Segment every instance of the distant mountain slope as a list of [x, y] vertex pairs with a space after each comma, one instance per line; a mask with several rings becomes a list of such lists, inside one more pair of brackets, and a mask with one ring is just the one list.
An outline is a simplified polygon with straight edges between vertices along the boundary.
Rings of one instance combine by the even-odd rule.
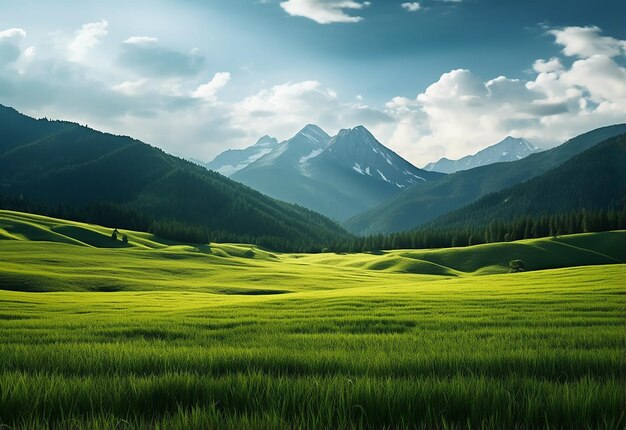
[[232, 175], [232, 179], [239, 181], [273, 197], [298, 204], [339, 220], [343, 220], [378, 204], [397, 194], [403, 189], [417, 182], [425, 182], [442, 178], [443, 174], [420, 170], [381, 144], [362, 126], [340, 131], [337, 136], [331, 138], [317, 126], [308, 125], [292, 138], [280, 144], [271, 152]]
[[156, 217], [172, 219], [255, 240], [263, 237], [285, 249], [296, 249], [302, 245], [323, 245], [348, 234], [343, 229], [325, 217], [304, 208], [278, 201], [194, 164], [169, 155], [158, 149], [131, 138], [106, 134], [68, 122], [37, 120], [22, 115], [10, 108], [0, 107], [0, 193], [7, 195], [20, 195], [29, 200], [80, 206], [104, 201], [123, 204]]
[[623, 208], [626, 201], [626, 133], [603, 142], [572, 158], [560, 166], [528, 181], [486, 196], [471, 204], [436, 219], [428, 226], [451, 228], [472, 225], [484, 225], [493, 220], [506, 220], [524, 216], [552, 215], [577, 210], [582, 208], [591, 209]]
[[482, 196], [520, 183], [546, 172], [559, 166], [574, 156], [609, 138], [626, 133], [626, 123], [594, 130], [576, 137], [553, 149], [533, 154], [523, 159], [507, 163], [497, 163], [451, 174], [436, 182], [419, 184], [407, 189], [390, 200], [345, 222], [344, 226], [356, 234], [368, 234], [393, 232], [412, 229], [446, 213], [464, 206], [473, 202]]
[[230, 149], [220, 154], [211, 161], [205, 165], [208, 169], [216, 171], [228, 177], [252, 163], [273, 150], [278, 144], [277, 139], [267, 136], [263, 136], [253, 145], [244, 149], [238, 150], [234, 150]]
[[508, 136], [505, 139], [474, 154], [466, 156], [458, 160], [451, 160], [444, 157], [434, 163], [430, 163], [424, 167], [424, 170], [440, 172], [449, 174], [499, 162], [506, 162], [515, 161], [524, 158], [533, 153], [539, 152], [543, 150], [535, 146], [525, 139]]

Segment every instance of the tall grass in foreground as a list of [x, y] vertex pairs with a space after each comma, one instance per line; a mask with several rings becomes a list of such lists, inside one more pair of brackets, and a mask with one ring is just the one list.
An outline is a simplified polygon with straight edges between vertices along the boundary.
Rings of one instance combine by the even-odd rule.
[[[624, 265], [613, 265], [518, 274], [427, 281], [408, 275], [388, 275], [388, 285], [332, 289], [336, 285], [324, 285], [288, 294], [244, 296], [185, 291], [184, 278], [179, 280], [181, 291], [94, 293], [45, 293], [0, 292], [0, 428], [152, 428], [157, 429], [250, 428], [296, 428], [535, 429], [621, 429], [626, 425], [624, 389], [626, 362]], [[298, 291], [297, 278], [275, 278], [264, 275], [251, 284]]]

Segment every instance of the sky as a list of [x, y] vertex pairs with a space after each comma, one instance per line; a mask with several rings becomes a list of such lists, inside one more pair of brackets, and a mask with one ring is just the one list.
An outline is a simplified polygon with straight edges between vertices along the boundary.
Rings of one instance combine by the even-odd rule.
[[247, 147], [264, 134], [286, 140], [308, 123], [316, 123], [332, 135], [343, 128], [365, 125], [380, 141], [419, 167], [444, 156], [456, 159], [475, 152], [508, 136], [523, 137], [546, 149], [592, 128], [626, 122], [626, 3], [622, 0], [524, 0], [425, 0], [417, 2], [386, 0], [142, 0], [131, 1], [61, 0], [0, 0], [0, 104], [11, 106], [28, 115], [74, 121], [104, 131], [132, 136], [176, 155], [208, 161], [225, 149]]

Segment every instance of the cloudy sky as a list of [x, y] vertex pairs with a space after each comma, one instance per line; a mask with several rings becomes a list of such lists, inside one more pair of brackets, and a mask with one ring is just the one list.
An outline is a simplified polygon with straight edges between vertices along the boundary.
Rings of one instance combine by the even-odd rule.
[[34, 116], [67, 119], [105, 131], [130, 135], [174, 154], [208, 160], [225, 149], [247, 147], [264, 133], [284, 140], [308, 123], [316, 123], [332, 134], [362, 123], [384, 143], [420, 167], [443, 156], [457, 158], [488, 146], [508, 135], [524, 137], [546, 148], [592, 128], [626, 121], [626, 3], [622, 0], [524, 0], [425, 0], [417, 2], [386, 0], [149, 0], [127, 1], [112, 0], [0, 1], [0, 103]]

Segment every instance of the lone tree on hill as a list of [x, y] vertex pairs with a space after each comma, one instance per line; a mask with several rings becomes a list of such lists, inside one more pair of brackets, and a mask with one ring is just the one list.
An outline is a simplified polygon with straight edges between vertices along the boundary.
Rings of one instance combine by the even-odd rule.
[[522, 259], [514, 259], [509, 262], [510, 271], [513, 272], [523, 272], [525, 269], [525, 265]]
[[114, 229], [111, 235], [111, 239], [115, 241], [117, 240], [118, 234], [119, 233], [117, 229]]
[[128, 238], [126, 234], [125, 233], [122, 237], [122, 241], [124, 244], [128, 244]]

